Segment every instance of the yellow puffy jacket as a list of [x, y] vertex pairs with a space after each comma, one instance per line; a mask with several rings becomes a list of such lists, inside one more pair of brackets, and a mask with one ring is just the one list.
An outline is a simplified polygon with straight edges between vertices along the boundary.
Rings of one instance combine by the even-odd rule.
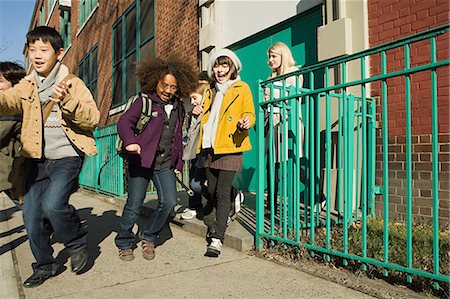
[[[238, 127], [238, 121], [244, 117], [248, 117], [251, 127], [255, 124], [256, 119], [253, 100], [249, 86], [244, 81], [237, 81], [226, 91], [220, 110], [219, 123], [217, 129], [214, 147], [214, 154], [226, 154], [237, 153], [251, 150], [252, 147], [248, 135], [248, 130], [240, 130]], [[213, 92], [209, 89], [205, 92], [204, 107], [201, 122], [198, 148], [196, 153], [200, 153], [202, 144], [203, 128], [209, 117], [211, 110]]]

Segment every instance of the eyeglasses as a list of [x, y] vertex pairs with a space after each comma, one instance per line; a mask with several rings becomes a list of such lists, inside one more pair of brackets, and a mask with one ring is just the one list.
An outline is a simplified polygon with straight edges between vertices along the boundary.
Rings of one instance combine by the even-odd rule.
[[158, 82], [163, 90], [167, 90], [167, 88], [169, 88], [171, 92], [175, 93], [178, 89], [178, 87], [173, 85], [169, 85], [164, 82], [158, 81], [160, 82]]

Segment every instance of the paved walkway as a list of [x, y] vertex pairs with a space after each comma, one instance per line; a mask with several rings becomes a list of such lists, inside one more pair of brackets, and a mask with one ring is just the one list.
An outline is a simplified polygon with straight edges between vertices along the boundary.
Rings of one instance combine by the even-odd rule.
[[144, 260], [140, 253], [140, 249], [136, 250], [136, 259], [131, 262], [123, 262], [119, 260], [114, 242], [121, 208], [91, 196], [86, 192], [77, 192], [72, 196], [71, 203], [79, 209], [80, 217], [87, 222], [89, 229], [89, 247], [90, 259], [87, 271], [79, 276], [71, 273], [67, 252], [59, 242], [54, 244], [55, 254], [67, 268], [62, 274], [47, 281], [37, 288], [23, 289], [20, 283], [32, 274], [31, 265], [33, 260], [23, 227], [22, 212], [1, 192], [0, 197], [0, 298], [125, 298], [206, 298], [210, 297], [226, 298], [373, 298], [362, 293], [308, 274], [254, 257], [225, 246], [220, 258], [208, 258], [203, 256], [206, 248], [204, 238], [185, 231], [173, 224], [164, 231], [164, 243], [156, 248], [156, 258], [152, 261]]

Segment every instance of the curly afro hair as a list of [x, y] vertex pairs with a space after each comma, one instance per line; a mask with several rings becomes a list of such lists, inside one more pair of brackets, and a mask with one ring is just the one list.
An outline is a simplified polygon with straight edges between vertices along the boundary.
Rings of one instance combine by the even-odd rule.
[[156, 91], [156, 84], [168, 74], [172, 75], [176, 78], [178, 87], [176, 95], [181, 98], [187, 98], [192, 91], [194, 91], [198, 84], [198, 73], [195, 67], [186, 61], [176, 55], [168, 58], [167, 59], [155, 58], [148, 60], [141, 61], [137, 71], [137, 77], [143, 93], [150, 93]]

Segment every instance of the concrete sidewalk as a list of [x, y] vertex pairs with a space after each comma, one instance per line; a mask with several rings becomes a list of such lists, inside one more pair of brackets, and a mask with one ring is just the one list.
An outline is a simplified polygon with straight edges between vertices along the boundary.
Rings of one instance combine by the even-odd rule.
[[20, 283], [32, 274], [31, 264], [33, 260], [23, 227], [22, 212], [1, 192], [0, 197], [0, 239], [1, 245], [0, 298], [136, 298], [191, 298], [225, 297], [240, 298], [373, 298], [362, 293], [294, 269], [275, 264], [225, 246], [219, 258], [208, 258], [203, 256], [206, 248], [204, 238], [187, 232], [172, 223], [162, 234], [162, 244], [156, 248], [156, 258], [151, 261], [144, 260], [139, 248], [135, 251], [136, 257], [132, 262], [119, 261], [117, 249], [114, 244], [121, 208], [92, 196], [88, 192], [82, 191], [74, 194], [70, 202], [78, 209], [80, 217], [87, 222], [89, 229], [89, 250], [90, 258], [87, 270], [84, 274], [76, 275], [70, 272], [67, 252], [59, 242], [54, 244], [55, 254], [60, 262], [67, 267], [60, 275], [49, 280], [39, 287], [31, 289], [23, 289]]

